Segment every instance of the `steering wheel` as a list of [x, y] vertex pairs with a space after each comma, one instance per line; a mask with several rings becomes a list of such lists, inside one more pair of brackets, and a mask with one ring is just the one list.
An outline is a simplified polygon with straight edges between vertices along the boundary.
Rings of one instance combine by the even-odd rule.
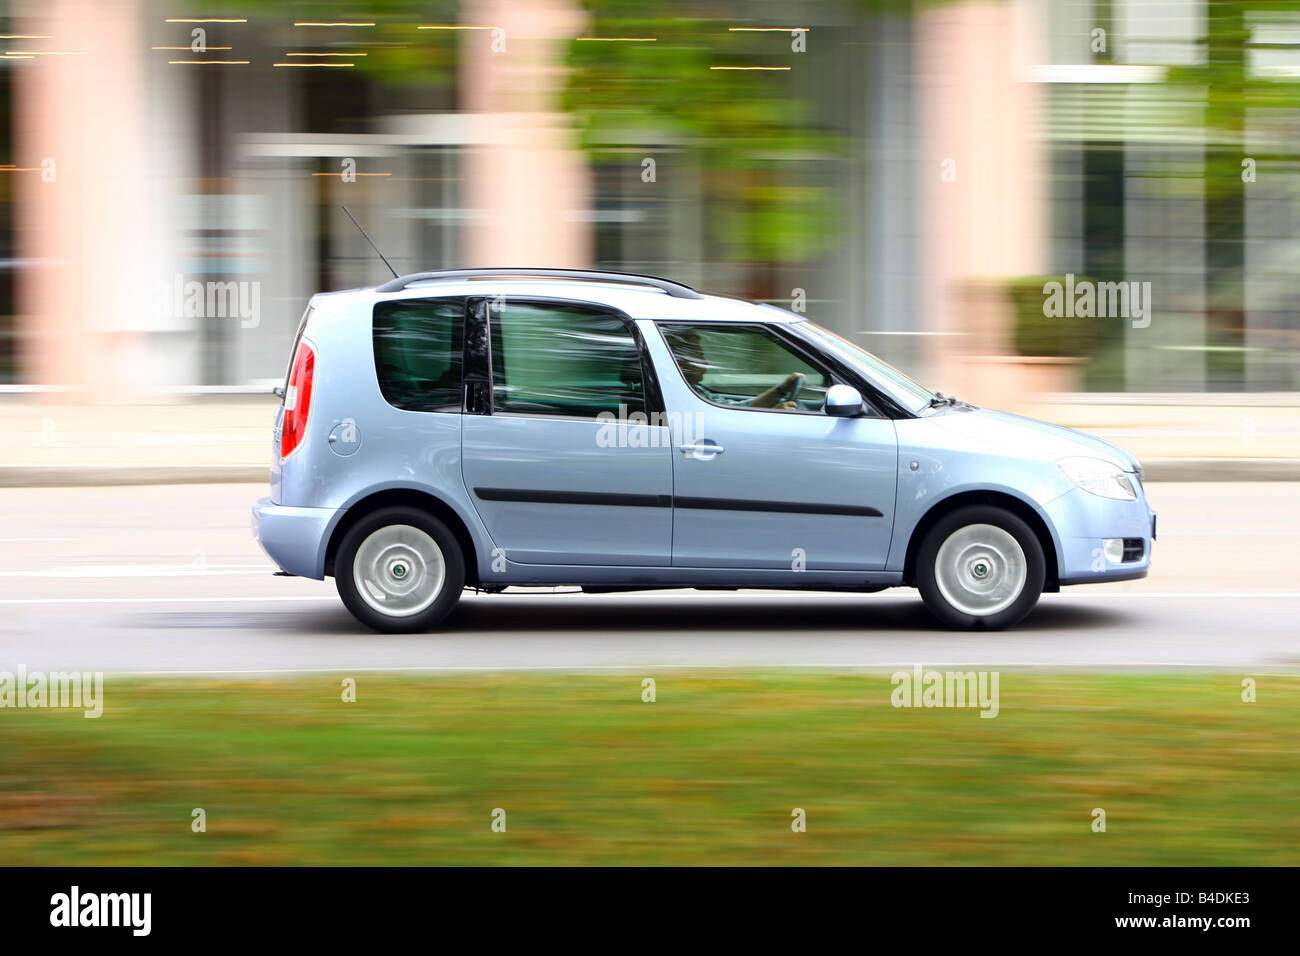
[[788, 394], [781, 393], [778, 404], [785, 401], [796, 402], [799, 395], [806, 381], [806, 376], [802, 373], [794, 373], [796, 376], [796, 381], [790, 390]]

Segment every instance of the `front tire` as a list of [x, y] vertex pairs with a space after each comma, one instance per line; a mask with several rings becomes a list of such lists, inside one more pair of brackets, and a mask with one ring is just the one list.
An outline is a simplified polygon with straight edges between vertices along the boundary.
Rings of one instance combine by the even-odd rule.
[[959, 509], [943, 517], [926, 535], [917, 554], [916, 582], [927, 609], [946, 626], [962, 629], [1000, 629], [1019, 623], [1036, 604], [1042, 592], [1047, 571], [1042, 547], [1034, 531], [1018, 516], [995, 506], [971, 506]]
[[457, 539], [443, 523], [427, 513], [413, 508], [392, 506], [365, 516], [346, 532], [340, 544], [334, 564], [337, 591], [346, 607], [362, 623], [382, 633], [411, 633], [431, 630], [444, 620], [460, 598], [465, 579], [464, 558]]

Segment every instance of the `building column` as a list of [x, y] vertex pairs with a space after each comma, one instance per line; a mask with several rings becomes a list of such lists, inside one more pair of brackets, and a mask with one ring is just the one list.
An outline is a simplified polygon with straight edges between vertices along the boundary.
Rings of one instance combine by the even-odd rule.
[[989, 283], [1017, 276], [1040, 274], [1047, 268], [1049, 231], [1044, 149], [1038, 138], [1041, 88], [1027, 77], [1040, 37], [1032, 3], [1014, 2], [962, 2], [925, 8], [918, 15], [915, 38], [921, 117], [920, 152], [923, 210], [918, 255], [923, 315], [928, 317], [929, 355], [930, 382], [977, 401], [981, 363], [969, 363], [965, 358], [1006, 352], [1011, 308], [991, 329], [987, 312]]
[[16, 174], [16, 245], [27, 264], [20, 272], [18, 296], [22, 380], [28, 383], [85, 388], [71, 400], [114, 401], [139, 397], [154, 387], [186, 379], [185, 372], [151, 341], [150, 332], [171, 331], [178, 320], [151, 307], [150, 291], [173, 271], [175, 250], [168, 225], [175, 212], [168, 200], [176, 172], [170, 165], [185, 146], [150, 134], [148, 85], [149, 29], [143, 4], [135, 0], [105, 4], [96, 0], [45, 0], [28, 6], [19, 32], [51, 37], [25, 41], [35, 51], [52, 51], [15, 64], [15, 166], [37, 170]]
[[561, 0], [474, 0], [465, 5], [461, 25], [498, 28], [465, 30], [460, 37], [461, 109], [478, 115], [490, 130], [489, 142], [471, 151], [464, 165], [466, 203], [474, 218], [470, 223], [466, 266], [584, 267], [591, 263], [594, 245], [590, 225], [576, 214], [588, 207], [590, 191], [588, 165], [578, 147], [568, 116], [558, 107], [565, 80], [564, 60], [569, 39], [578, 35], [584, 19], [576, 3]]

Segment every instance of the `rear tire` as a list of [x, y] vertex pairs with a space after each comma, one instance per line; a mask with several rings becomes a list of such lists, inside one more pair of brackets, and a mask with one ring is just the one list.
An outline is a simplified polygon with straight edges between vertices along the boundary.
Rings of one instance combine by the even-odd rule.
[[342, 538], [334, 564], [336, 586], [343, 603], [358, 621], [382, 633], [410, 633], [432, 630], [445, 619], [460, 598], [465, 579], [464, 558], [457, 539], [443, 523], [427, 513], [410, 507], [383, 508], [360, 519]]
[[915, 579], [927, 609], [945, 626], [962, 629], [999, 629], [1012, 626], [1024, 618], [1039, 600], [1045, 582], [1046, 564], [1039, 538], [1025, 521], [1008, 511], [994, 506], [967, 506], [942, 517], [926, 535], [917, 554]]

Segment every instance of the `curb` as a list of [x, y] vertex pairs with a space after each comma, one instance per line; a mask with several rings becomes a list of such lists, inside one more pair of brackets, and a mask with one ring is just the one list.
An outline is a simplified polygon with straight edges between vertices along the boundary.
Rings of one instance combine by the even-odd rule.
[[1174, 459], [1149, 459], [1142, 462], [1145, 482], [1228, 482], [1251, 481], [1300, 481], [1300, 459], [1212, 459], [1178, 458]]
[[[198, 465], [46, 466], [0, 465], [0, 487], [58, 487], [225, 483], [244, 483], [265, 484], [269, 483], [269, 467], [264, 465]], [[1143, 462], [1144, 482], [1193, 482], [1300, 481], [1300, 459], [1150, 459]]]

